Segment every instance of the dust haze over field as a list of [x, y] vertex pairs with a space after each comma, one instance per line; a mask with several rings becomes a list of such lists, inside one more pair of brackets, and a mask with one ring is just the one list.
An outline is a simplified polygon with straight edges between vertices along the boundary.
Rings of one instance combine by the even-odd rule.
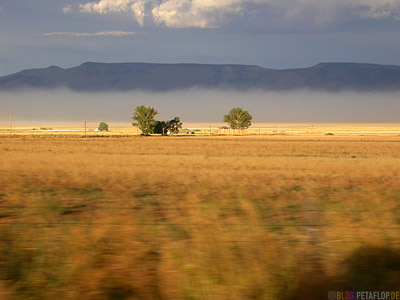
[[7, 113], [13, 112], [15, 124], [26, 124], [39, 123], [43, 124], [80, 122], [83, 118], [93, 122], [105, 121], [130, 124], [132, 112], [137, 105], [152, 105], [159, 111], [158, 119], [166, 119], [178, 116], [185, 122], [221, 122], [223, 115], [233, 107], [239, 106], [249, 110], [253, 117], [253, 122], [395, 122], [399, 121], [400, 101], [400, 92], [390, 93], [375, 93], [341, 92], [336, 93], [320, 92], [313, 92], [304, 90], [288, 92], [269, 92], [256, 90], [247, 92], [239, 91], [193, 89], [170, 92], [160, 93], [138, 91], [128, 92], [82, 93], [65, 90], [22, 90], [15, 92], [0, 92], [0, 125], [4, 125], [8, 122]]

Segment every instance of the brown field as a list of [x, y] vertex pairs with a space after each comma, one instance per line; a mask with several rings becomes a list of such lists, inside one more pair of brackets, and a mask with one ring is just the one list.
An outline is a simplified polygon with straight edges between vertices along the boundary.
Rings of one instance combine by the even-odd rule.
[[[111, 134], [106, 138], [87, 138], [74, 134], [32, 134], [22, 131], [9, 138], [4, 127], [0, 140], [0, 299], [188, 299], [192, 300], [247, 299], [327, 299], [328, 290], [400, 290], [400, 134], [396, 125], [330, 125], [306, 127], [302, 125], [281, 125], [285, 130], [241, 137], [212, 136], [168, 137], [120, 137]], [[301, 133], [288, 132], [308, 128]]]

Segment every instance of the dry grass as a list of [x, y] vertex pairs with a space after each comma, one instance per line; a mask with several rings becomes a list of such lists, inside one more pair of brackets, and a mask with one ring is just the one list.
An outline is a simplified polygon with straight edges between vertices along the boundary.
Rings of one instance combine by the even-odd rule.
[[[279, 135], [292, 136], [312, 137], [328, 135], [343, 136], [358, 136], [362, 135], [367, 136], [400, 136], [400, 124], [392, 123], [349, 124], [339, 123], [316, 124], [304, 123], [254, 123], [247, 131], [248, 135], [271, 135], [275, 136]], [[85, 136], [85, 128], [81, 126], [75, 126], [70, 124], [60, 125], [54, 126], [46, 126], [42, 125], [30, 126], [13, 126], [12, 132], [14, 136], [48, 136], [80, 137]], [[123, 124], [118, 123], [109, 125], [110, 132], [94, 132], [97, 126], [87, 126], [87, 135], [90, 137], [124, 137], [140, 135], [140, 131], [137, 127], [127, 126], [122, 126]], [[194, 131], [196, 136], [211, 135], [218, 135], [220, 127], [228, 125], [223, 123], [184, 123], [182, 128], [187, 128]], [[0, 126], [0, 136], [5, 136], [10, 135], [10, 128], [7, 126]], [[231, 134], [234, 134], [232, 129]]]
[[[400, 139], [399, 135], [385, 136], [282, 136], [254, 137], [143, 137], [95, 139], [24, 136], [0, 139], [0, 297], [7, 294], [6, 299], [183, 299], [325, 299], [327, 291], [339, 287], [395, 290], [400, 280], [398, 245], [400, 234]], [[365, 273], [365, 264], [378, 265], [373, 287]]]

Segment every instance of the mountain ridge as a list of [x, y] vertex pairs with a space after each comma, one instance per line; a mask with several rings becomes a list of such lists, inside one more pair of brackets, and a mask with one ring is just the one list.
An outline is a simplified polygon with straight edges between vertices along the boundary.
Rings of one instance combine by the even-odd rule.
[[51, 66], [44, 68], [27, 69], [16, 73], [0, 77], [0, 90], [14, 90], [26, 88], [35, 89], [47, 89], [66, 88], [77, 91], [127, 91], [131, 90], [162, 91], [195, 88], [208, 88], [246, 90], [255, 89], [279, 91], [285, 90], [304, 89], [328, 91], [354, 90], [361, 91], [387, 91], [400, 90], [400, 66], [362, 63], [341, 62], [333, 63], [322, 62], [307, 68], [281, 69], [274, 69], [266, 68], [255, 65], [231, 64], [207, 64], [185, 63], [168, 64], [164, 63], [114, 63], [86, 62], [81, 65], [65, 69], [57, 66]]

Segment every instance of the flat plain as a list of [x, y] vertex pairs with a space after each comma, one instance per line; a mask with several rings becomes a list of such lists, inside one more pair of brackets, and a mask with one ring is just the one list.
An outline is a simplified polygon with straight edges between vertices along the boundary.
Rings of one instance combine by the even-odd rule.
[[268, 130], [244, 136], [127, 136], [123, 134], [94, 135], [86, 138], [81, 133], [34, 134], [22, 130], [9, 137], [4, 127], [0, 138], [0, 299], [290, 299], [326, 299], [328, 291], [343, 289], [396, 290], [400, 281], [400, 131], [396, 124], [372, 125], [318, 125], [267, 125]]

